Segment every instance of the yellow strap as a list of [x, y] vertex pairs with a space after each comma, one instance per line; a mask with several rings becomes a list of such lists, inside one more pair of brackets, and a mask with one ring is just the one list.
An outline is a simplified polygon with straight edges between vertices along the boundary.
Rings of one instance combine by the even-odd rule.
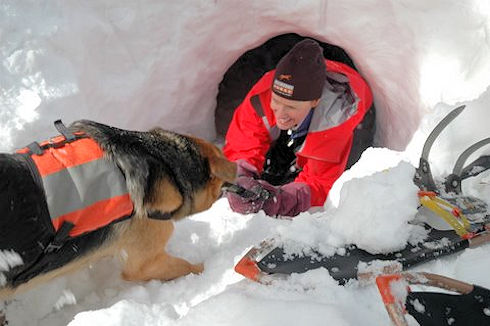
[[[468, 220], [461, 212], [459, 208], [444, 200], [436, 196], [422, 195], [419, 199], [421, 204], [429, 209], [435, 213], [450, 225], [460, 237], [470, 233], [470, 224]], [[455, 210], [459, 211], [458, 217], [454, 216], [452, 212]]]

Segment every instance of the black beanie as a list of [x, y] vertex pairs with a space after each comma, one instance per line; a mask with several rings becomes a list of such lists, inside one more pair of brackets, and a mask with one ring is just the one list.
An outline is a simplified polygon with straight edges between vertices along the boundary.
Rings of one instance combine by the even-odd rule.
[[326, 67], [323, 55], [323, 50], [316, 41], [309, 39], [305, 39], [294, 46], [279, 62], [276, 69], [272, 86], [272, 91], [276, 94], [284, 98], [293, 100], [304, 101], [315, 100], [321, 97], [326, 78]]

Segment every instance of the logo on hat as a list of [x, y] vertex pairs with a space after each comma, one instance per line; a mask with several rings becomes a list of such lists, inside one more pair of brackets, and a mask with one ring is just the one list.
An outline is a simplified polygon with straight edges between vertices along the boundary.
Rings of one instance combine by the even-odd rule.
[[277, 92], [283, 95], [290, 97], [293, 95], [294, 87], [294, 86], [283, 82], [277, 79], [275, 79], [273, 85], [273, 89]]

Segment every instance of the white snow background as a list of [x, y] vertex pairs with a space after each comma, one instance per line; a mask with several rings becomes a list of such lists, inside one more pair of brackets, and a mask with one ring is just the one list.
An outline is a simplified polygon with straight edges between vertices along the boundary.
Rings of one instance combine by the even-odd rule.
[[[411, 180], [425, 138], [441, 118], [457, 105], [467, 103], [467, 108], [444, 132], [436, 142], [429, 158], [435, 175], [441, 178], [449, 173], [458, 155], [469, 145], [489, 136], [490, 111], [490, 5], [487, 1], [423, 0], [247, 1], [192, 0], [174, 1], [127, 0], [81, 1], [2, 1], [0, 5], [0, 150], [7, 151], [53, 135], [52, 121], [60, 117], [67, 123], [80, 118], [86, 118], [128, 129], [145, 130], [154, 126], [197, 135], [211, 140], [215, 139], [214, 114], [218, 85], [227, 69], [243, 53], [278, 35], [292, 32], [337, 45], [346, 50], [372, 88], [377, 111], [377, 143], [383, 147], [367, 150], [359, 162], [343, 175], [333, 188], [323, 211], [303, 214], [291, 221], [268, 218], [262, 212], [246, 216], [233, 213], [225, 200], [220, 200], [208, 211], [177, 223], [168, 251], [194, 262], [205, 262], [205, 271], [200, 275], [191, 275], [169, 282], [128, 283], [119, 279], [119, 261], [109, 259], [18, 296], [6, 309], [10, 325], [325, 325], [389, 325], [390, 321], [375, 286], [339, 286], [323, 269], [315, 270], [266, 286], [244, 279], [233, 271], [233, 266], [251, 246], [272, 235], [294, 242], [300, 248], [311, 246], [326, 253], [332, 252], [332, 245], [355, 243], [371, 252], [384, 252], [398, 248], [422, 235], [406, 222], [414, 217], [417, 208], [416, 189]], [[490, 287], [488, 250], [487, 245], [420, 266], [418, 270], [428, 271]], [[464, 183], [464, 191], [490, 202], [489, 174], [485, 173]], [[484, 148], [467, 161], [490, 151]]]

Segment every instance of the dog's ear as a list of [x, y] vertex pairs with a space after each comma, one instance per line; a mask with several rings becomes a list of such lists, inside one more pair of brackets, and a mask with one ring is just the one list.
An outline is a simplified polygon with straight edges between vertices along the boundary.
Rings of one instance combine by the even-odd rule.
[[214, 156], [210, 156], [212, 157], [208, 157], [211, 173], [213, 175], [224, 181], [231, 182], [229, 183], [234, 183], [236, 180], [237, 171], [237, 167], [236, 163], [230, 161], [224, 157]]

